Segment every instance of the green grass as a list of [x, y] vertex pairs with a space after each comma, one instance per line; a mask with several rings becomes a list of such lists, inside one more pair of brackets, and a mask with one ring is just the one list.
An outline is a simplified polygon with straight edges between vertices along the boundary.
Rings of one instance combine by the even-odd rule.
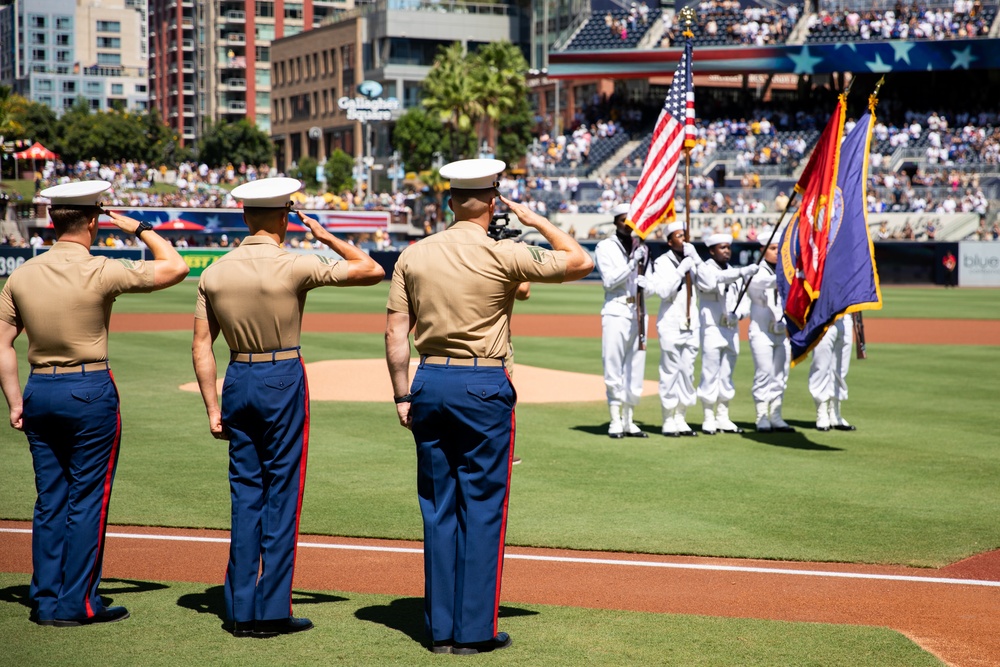
[[[865, 311], [865, 317], [957, 319], [1000, 319], [1000, 289], [963, 289], [949, 290], [933, 287], [889, 287], [884, 289], [884, 309], [880, 311]], [[598, 283], [577, 283], [570, 285], [533, 284], [530, 300], [517, 303], [516, 312], [528, 314], [598, 315], [603, 303], [603, 290]], [[307, 300], [307, 312], [322, 313], [384, 313], [389, 286], [388, 280], [378, 285], [362, 289], [319, 289], [311, 291]], [[171, 289], [147, 295], [123, 295], [117, 299], [115, 313], [193, 313], [198, 282], [190, 280]], [[659, 303], [654, 297], [649, 304], [649, 311], [655, 316]]]
[[[282, 665], [435, 665], [451, 658], [432, 655], [423, 646], [421, 599], [334, 592], [295, 592], [296, 613], [311, 618], [317, 627], [306, 634], [264, 640], [236, 639], [221, 630], [222, 587], [185, 583], [140, 582], [104, 579], [101, 593], [130, 609], [132, 617], [118, 624], [75, 629], [42, 628], [27, 622], [27, 609], [21, 602], [27, 594], [27, 575], [0, 574], [0, 631], [5, 639], [5, 661], [11, 665], [102, 667], [163, 666], [212, 664], [244, 667]], [[477, 665], [594, 665], [760, 666], [787, 665], [825, 667], [936, 666], [942, 664], [897, 632], [884, 628], [597, 610], [537, 605], [502, 605], [500, 626], [514, 637], [514, 646], [501, 652], [475, 657]]]
[[[636, 416], [653, 435], [647, 440], [609, 441], [603, 395], [581, 404], [524, 404], [518, 407], [518, 452], [526, 461], [515, 469], [508, 536], [509, 544], [662, 553], [938, 566], [1000, 545], [1000, 497], [996, 492], [1000, 461], [993, 406], [1000, 384], [992, 370], [1000, 366], [1000, 346], [939, 347], [872, 344], [869, 360], [851, 365], [851, 397], [844, 414], [860, 428], [854, 433], [812, 431], [814, 410], [806, 389], [807, 365], [792, 370], [785, 417], [804, 430], [794, 435], [705, 437], [675, 440], [659, 437], [660, 409], [655, 396], [644, 397]], [[210, 438], [199, 394], [178, 391], [178, 385], [192, 380], [187, 332], [112, 334], [111, 355], [123, 399], [124, 441], [109, 519], [117, 523], [228, 528], [227, 446]], [[301, 529], [306, 533], [420, 539], [421, 525], [415, 494], [413, 443], [409, 433], [397, 425], [392, 403], [312, 402], [311, 447]], [[0, 487], [0, 518], [30, 519], [34, 494], [30, 456], [21, 434], [7, 428], [0, 432], [0, 447], [6, 452], [4, 485]], [[518, 338], [518, 363], [600, 374], [599, 339]], [[382, 339], [378, 334], [306, 334], [302, 339], [309, 359], [382, 357]], [[739, 393], [731, 408], [735, 420], [750, 428], [753, 409], [748, 394], [752, 368], [748, 355], [738, 363], [735, 382]], [[656, 378], [656, 341], [647, 359], [647, 378]]]
[[28, 179], [8, 179], [3, 180], [0, 187], [10, 193], [18, 193], [23, 202], [31, 202], [34, 196], [35, 190], [34, 180]]

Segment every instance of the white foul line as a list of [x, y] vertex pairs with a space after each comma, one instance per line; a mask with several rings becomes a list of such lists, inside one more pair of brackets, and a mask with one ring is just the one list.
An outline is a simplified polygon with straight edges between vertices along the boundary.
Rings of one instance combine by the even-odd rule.
[[[992, 587], [1000, 588], [1000, 581], [862, 573], [757, 567], [682, 563], [560, 556], [552, 556], [506, 553], [504, 559], [581, 564], [589, 564], [728, 572], [875, 580]], [[297, 547], [304, 548], [331, 549], [413, 554], [423, 554], [423, 548], [411, 548], [321, 543], [299, 542]], [[148, 534], [117, 533], [109, 532], [105, 536], [116, 538], [229, 544], [229, 538]], [[31, 529], [0, 528], [0, 533], [31, 534]]]

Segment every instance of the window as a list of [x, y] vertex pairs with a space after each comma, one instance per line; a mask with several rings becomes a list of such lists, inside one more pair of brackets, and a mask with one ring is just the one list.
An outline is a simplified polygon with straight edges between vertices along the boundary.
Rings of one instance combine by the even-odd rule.
[[270, 108], [270, 93], [266, 92], [256, 92], [256, 108]]
[[275, 26], [272, 24], [259, 24], [255, 26], [255, 36], [258, 41], [273, 41], [275, 38]]
[[30, 43], [34, 45], [45, 45], [47, 42], [47, 35], [44, 33], [32, 33]]
[[287, 24], [284, 26], [283, 37], [289, 37], [301, 33], [303, 30], [303, 26]]
[[147, 93], [147, 85], [145, 84], [136, 84], [135, 87], [135, 92], [138, 94], [143, 94]]
[[123, 95], [123, 84], [117, 83], [112, 83], [111, 88], [111, 94], [117, 96]]
[[98, 53], [97, 61], [99, 65], [121, 66], [121, 53]]
[[73, 106], [75, 102], [75, 98], [70, 97], [62, 98], [62, 105], [64, 109], [69, 109]]
[[257, 87], [266, 88], [271, 87], [271, 74], [270, 70], [262, 69], [255, 72], [255, 80]]
[[100, 110], [101, 99], [89, 98], [87, 100], [89, 106], [91, 110]]
[[61, 46], [68, 46], [72, 44], [72, 36], [69, 34], [56, 34], [56, 45]]
[[54, 101], [51, 96], [40, 96], [37, 98], [40, 103], [53, 108]]
[[255, 3], [255, 17], [274, 17], [274, 2], [258, 0]]
[[62, 93], [76, 93], [76, 81], [62, 81]]
[[255, 47], [256, 60], [259, 62], [270, 62], [270, 47], [264, 46]]
[[56, 29], [61, 30], [72, 30], [73, 25], [72, 18], [67, 16], [63, 16], [59, 17], [56, 17]]
[[101, 81], [85, 81], [85, 91], [89, 94], [100, 94], [103, 89]]
[[41, 15], [31, 15], [29, 18], [29, 27], [43, 29], [47, 27], [46, 17]]
[[38, 61], [41, 60], [48, 60], [48, 54], [47, 50], [43, 49], [32, 49], [32, 60]]
[[54, 81], [50, 79], [37, 79], [36, 82], [36, 91], [51, 92], [55, 90]]
[[117, 37], [107, 37], [97, 36], [97, 48], [117, 49], [121, 49], [121, 39]]
[[67, 50], [59, 50], [56, 54], [56, 62], [66, 63], [71, 62], [72, 56], [72, 52]]
[[286, 19], [296, 19], [300, 20], [304, 18], [303, 3], [286, 3], [284, 6], [284, 14]]
[[97, 21], [96, 28], [97, 32], [120, 33], [121, 31], [121, 23], [118, 21]]

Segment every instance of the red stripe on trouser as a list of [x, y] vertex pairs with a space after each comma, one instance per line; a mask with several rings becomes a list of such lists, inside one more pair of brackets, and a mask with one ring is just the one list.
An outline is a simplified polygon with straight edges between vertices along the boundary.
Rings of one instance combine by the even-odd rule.
[[[500, 531], [496, 580], [495, 603], [493, 618], [493, 637], [498, 634], [498, 619], [505, 545], [505, 536], [507, 521], [510, 490], [510, 480], [512, 472], [516, 426], [515, 411], [512, 407], [511, 418], [511, 431], [508, 458], [507, 483], [503, 506], [503, 513]], [[509, 372], [505, 368], [505, 373], [511, 383]]]
[[[302, 365], [303, 381], [305, 389], [304, 410], [304, 421], [302, 439], [302, 448], [299, 473], [300, 477], [296, 514], [293, 550], [292, 573], [292, 581], [294, 577], [294, 572], [297, 553], [297, 545], [305, 480], [306, 476], [310, 416], [309, 411], [310, 405], [308, 383], [304, 361], [300, 356], [300, 364]], [[292, 607], [290, 598], [289, 616], [292, 616]]]
[[[116, 432], [109, 460], [104, 483], [104, 490], [100, 520], [98, 542], [95, 559], [86, 591], [85, 605], [88, 618], [94, 616], [95, 612], [91, 606], [89, 592], [100, 569], [103, 554], [104, 542], [113, 476], [120, 444], [121, 432], [120, 404], [116, 414]], [[117, 395], [118, 391], [114, 380], [113, 373], [109, 370], [111, 380]]]

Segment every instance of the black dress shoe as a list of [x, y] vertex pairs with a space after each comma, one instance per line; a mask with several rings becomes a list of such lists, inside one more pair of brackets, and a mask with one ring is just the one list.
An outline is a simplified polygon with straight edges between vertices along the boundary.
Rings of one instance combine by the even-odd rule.
[[773, 427], [774, 432], [787, 433], [792, 433], [796, 432], [796, 428], [789, 426], [782, 427]]
[[719, 429], [720, 434], [721, 433], [740, 434], [744, 433], [744, 429], [738, 427], [735, 429]]
[[254, 623], [253, 636], [257, 638], [264, 638], [271, 637], [283, 634], [288, 634], [300, 632], [311, 629], [315, 626], [309, 619], [305, 618], [288, 617], [283, 619], [260, 621], [259, 620]]
[[662, 432], [661, 430], [662, 435], [666, 437], [674, 438], [678, 438], [681, 434], [678, 432]]
[[470, 643], [456, 643], [452, 649], [452, 653], [458, 655], [473, 655], [503, 649], [511, 646], [512, 640], [507, 632], [499, 632], [493, 639], [482, 642]]
[[756, 432], [761, 433], [770, 433], [776, 429], [769, 427], [764, 428], [760, 427], [756, 427]]
[[624, 433], [610, 433], [609, 432], [608, 437], [612, 439], [622, 439], [626, 436], [625, 435]]
[[716, 430], [709, 430], [702, 428], [701, 432], [707, 435], [712, 435], [716, 434]]
[[29, 621], [38, 625], [52, 627], [55, 623], [54, 619], [50, 619], [40, 620], [36, 612], [31, 612], [29, 615]]
[[441, 640], [433, 641], [430, 647], [431, 652], [435, 654], [451, 654], [453, 651], [454, 639], [448, 639], [446, 640]]
[[852, 425], [843, 425], [839, 424], [834, 426], [835, 430], [846, 431], [855, 431], [856, 427]]
[[241, 638], [253, 637], [254, 621], [244, 621], [242, 622], [236, 622], [230, 625], [224, 625], [222, 628], [231, 633], [234, 637]]
[[816, 429], [817, 431], [826, 432], [831, 430], [829, 426], [823, 427], [817, 426]]
[[99, 612], [92, 617], [81, 619], [55, 619], [48, 624], [55, 627], [75, 627], [94, 624], [115, 622], [127, 619], [130, 615], [127, 609], [121, 606], [108, 607]]
[[630, 431], [625, 433], [625, 437], [636, 438], [648, 438], [648, 434], [644, 431], [639, 430], [641, 431], [633, 432]]
[[694, 437], [698, 436], [698, 433], [692, 430], [686, 430], [688, 431], [683, 431], [679, 432], [679, 435], [689, 437]]

